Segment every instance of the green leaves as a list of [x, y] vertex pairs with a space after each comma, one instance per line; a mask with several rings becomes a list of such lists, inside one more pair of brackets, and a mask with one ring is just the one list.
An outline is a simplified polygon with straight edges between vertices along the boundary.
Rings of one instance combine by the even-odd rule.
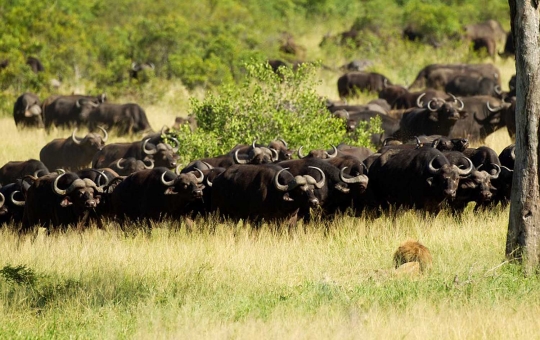
[[181, 146], [179, 154], [187, 161], [208, 156], [215, 156], [226, 153], [237, 144], [250, 144], [255, 140], [265, 145], [276, 138], [283, 138], [293, 147], [303, 146], [309, 149], [322, 148], [326, 149], [343, 142], [355, 145], [368, 145], [371, 133], [380, 133], [380, 121], [364, 124], [355, 136], [347, 136], [343, 121], [333, 118], [315, 91], [316, 83], [314, 79], [317, 65], [301, 65], [295, 72], [290, 68], [280, 68], [276, 75], [267, 64], [252, 62], [244, 66], [247, 73], [246, 79], [240, 84], [227, 83], [220, 87], [217, 94], [208, 93], [204, 100], [192, 99], [192, 110], [198, 121], [198, 130], [192, 133], [188, 128], [181, 128], [177, 135]]

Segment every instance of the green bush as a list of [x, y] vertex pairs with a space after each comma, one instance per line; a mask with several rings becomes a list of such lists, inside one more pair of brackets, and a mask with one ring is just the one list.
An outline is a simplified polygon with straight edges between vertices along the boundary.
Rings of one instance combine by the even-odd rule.
[[369, 130], [360, 128], [353, 138], [347, 135], [343, 121], [333, 118], [326, 108], [324, 103], [314, 90], [316, 83], [313, 79], [316, 67], [309, 65], [303, 65], [295, 72], [289, 68], [280, 68], [280, 75], [273, 72], [267, 64], [253, 63], [245, 65], [247, 75], [246, 80], [240, 85], [226, 84], [219, 88], [218, 94], [209, 93], [204, 100], [192, 99], [192, 110], [198, 121], [198, 129], [191, 133], [188, 127], [183, 127], [176, 133], [181, 146], [179, 152], [184, 161], [224, 154], [237, 144], [251, 144], [254, 139], [262, 143], [267, 143], [277, 138], [283, 138], [293, 147], [303, 146], [307, 149], [326, 148], [343, 142], [354, 145], [368, 146], [371, 133], [380, 133], [380, 121], [371, 122]]

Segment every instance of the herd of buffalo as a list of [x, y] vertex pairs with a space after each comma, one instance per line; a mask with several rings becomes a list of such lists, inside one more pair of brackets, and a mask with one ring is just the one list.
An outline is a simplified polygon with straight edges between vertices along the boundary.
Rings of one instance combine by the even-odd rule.
[[[512, 137], [515, 131], [515, 108], [514, 77], [510, 83], [510, 92], [502, 92], [499, 69], [490, 64], [434, 64], [423, 68], [411, 86], [394, 85], [387, 77], [377, 73], [350, 71], [339, 78], [337, 85], [342, 101], [327, 101], [328, 114], [343, 120], [348, 131], [353, 133], [359, 122], [380, 116], [384, 133], [371, 136], [378, 151], [346, 145], [332, 146], [327, 150], [304, 150], [301, 146], [294, 152], [282, 138], [264, 144], [238, 145], [224, 155], [195, 160], [184, 167], [178, 164], [178, 142], [169, 128], [153, 133], [143, 108], [135, 104], [109, 104], [104, 96], [54, 96], [42, 101], [31, 93], [22, 94], [14, 104], [14, 118], [17, 126], [41, 128], [69, 127], [74, 129], [70, 137], [52, 140], [40, 150], [40, 160], [12, 161], [0, 167], [0, 222], [18, 226], [20, 233], [27, 233], [39, 226], [52, 230], [62, 230], [70, 225], [81, 229], [93, 222], [102, 227], [104, 219], [116, 221], [122, 228], [138, 226], [148, 228], [165, 217], [191, 224], [195, 217], [214, 214], [235, 220], [249, 220], [257, 227], [264, 221], [274, 221], [294, 227], [298, 219], [308, 222], [316, 210], [322, 218], [330, 218], [339, 213], [376, 216], [394, 207], [423, 210], [434, 214], [446, 208], [458, 215], [472, 201], [476, 210], [509, 203], [515, 156], [513, 144], [498, 154], [488, 147], [469, 148], [469, 143], [481, 144], [487, 135], [506, 125]], [[140, 141], [106, 144], [111, 128], [120, 134], [147, 133]], [[375, 92], [379, 98], [364, 105], [348, 105], [343, 99], [356, 95], [358, 91]], [[82, 138], [76, 134], [83, 126], [91, 132]]]

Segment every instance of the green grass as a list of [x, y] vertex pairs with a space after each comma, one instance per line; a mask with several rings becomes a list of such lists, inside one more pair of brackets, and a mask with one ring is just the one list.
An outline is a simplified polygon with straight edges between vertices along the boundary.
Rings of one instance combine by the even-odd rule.
[[[156, 228], [149, 237], [143, 233], [126, 236], [111, 228], [106, 231], [91, 229], [80, 234], [75, 232], [20, 240], [9, 230], [0, 233], [0, 246], [3, 251], [0, 267], [24, 265], [35, 274], [35, 281], [27, 284], [7, 282], [4, 272], [0, 278], [0, 336], [9, 338], [50, 337], [113, 338], [359, 338], [503, 338], [534, 338], [539, 322], [533, 316], [540, 308], [539, 277], [525, 277], [518, 265], [504, 263], [507, 209], [477, 215], [468, 209], [461, 222], [446, 214], [426, 219], [411, 212], [404, 213], [394, 220], [385, 217], [375, 220], [340, 217], [328, 225], [313, 224], [287, 234], [276, 233], [270, 225], [255, 233], [246, 226], [219, 224], [214, 232], [209, 232], [208, 221], [198, 220], [195, 231], [188, 233], [183, 229]], [[394, 277], [387, 274], [392, 265], [391, 256], [399, 244], [409, 238], [418, 239], [431, 249], [434, 259], [433, 269], [425, 276], [415, 279]]]

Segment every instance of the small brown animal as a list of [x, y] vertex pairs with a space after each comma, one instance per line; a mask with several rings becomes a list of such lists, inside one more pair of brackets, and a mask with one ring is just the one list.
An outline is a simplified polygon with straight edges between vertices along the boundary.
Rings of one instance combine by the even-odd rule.
[[416, 241], [408, 240], [400, 245], [393, 257], [394, 263], [396, 269], [405, 264], [411, 262], [416, 262], [419, 264], [421, 272], [424, 272], [431, 266], [432, 262], [432, 256], [428, 248]]

